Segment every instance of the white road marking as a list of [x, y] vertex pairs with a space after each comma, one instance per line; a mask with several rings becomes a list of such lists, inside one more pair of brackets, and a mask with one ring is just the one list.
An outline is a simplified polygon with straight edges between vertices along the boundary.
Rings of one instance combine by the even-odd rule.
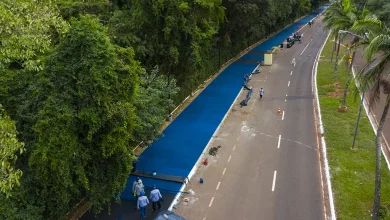
[[288, 83], [288, 88], [290, 85], [290, 80]]
[[233, 150], [233, 152], [236, 148], [236, 145], [234, 145]]
[[302, 55], [306, 49], [310, 44], [310, 41], [301, 53], [300, 55]]
[[290, 75], [294, 74], [293, 73], [293, 71], [291, 71]]
[[219, 182], [216, 188], [216, 190], [218, 190], [221, 183], [222, 182]]
[[210, 206], [211, 208], [214, 198], [213, 196], [209, 204], [209, 208]]
[[285, 102], [287, 101], [286, 99]]
[[285, 111], [283, 111], [282, 118], [283, 121], [284, 119], [284, 117]]
[[226, 171], [226, 168], [224, 168], [222, 175], [223, 177]]
[[286, 98], [288, 96], [286, 93]]
[[228, 163], [230, 162], [231, 158], [231, 156], [229, 156]]
[[272, 192], [273, 192], [275, 188], [276, 176], [277, 172], [275, 169], [274, 174], [272, 188]]
[[279, 136], [278, 143], [278, 147], [276, 148], [280, 148], [281, 136], [280, 134]]

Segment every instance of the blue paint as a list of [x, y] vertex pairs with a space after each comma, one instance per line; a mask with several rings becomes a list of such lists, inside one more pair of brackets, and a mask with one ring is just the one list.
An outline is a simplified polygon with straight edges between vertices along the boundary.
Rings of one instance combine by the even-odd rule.
[[[140, 156], [137, 165], [137, 170], [145, 172], [150, 172], [157, 169], [160, 174], [179, 176], [187, 176], [196, 162], [242, 87], [242, 80], [244, 75], [253, 71], [257, 64], [253, 63], [234, 62], [215, 78], [205, 89], [163, 132], [164, 136], [156, 141], [143, 152]], [[322, 7], [304, 18], [265, 41], [253, 49], [250, 53], [243, 56], [242, 59], [257, 60], [263, 60], [263, 56], [255, 52], [271, 51], [272, 47], [280, 45], [284, 40], [302, 26], [306, 24], [326, 8]], [[145, 185], [150, 185], [157, 184], [159, 188], [163, 188], [170, 192], [177, 192], [183, 184], [166, 181], [142, 178]], [[121, 196], [124, 199], [130, 199], [132, 183], [135, 177], [129, 177], [126, 189]]]

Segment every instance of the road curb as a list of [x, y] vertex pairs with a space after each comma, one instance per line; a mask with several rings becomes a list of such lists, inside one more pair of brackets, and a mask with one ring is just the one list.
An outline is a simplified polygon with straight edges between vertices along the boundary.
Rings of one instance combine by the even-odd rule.
[[[319, 130], [319, 135], [320, 141], [319, 145], [322, 149], [321, 153], [322, 163], [323, 163], [320, 167], [324, 166], [325, 175], [326, 181], [327, 193], [324, 187], [324, 181], [322, 181], [323, 193], [328, 195], [329, 204], [325, 204], [325, 197], [324, 200], [324, 210], [325, 208], [324, 214], [326, 219], [336, 220], [336, 214], [334, 204], [333, 194], [331, 184], [331, 178], [329, 170], [329, 166], [327, 156], [327, 151], [325, 139], [324, 135], [324, 131], [319, 101], [317, 85], [317, 71], [319, 58], [328, 39], [330, 35], [330, 31], [324, 43], [321, 48], [317, 54], [313, 67], [312, 72], [312, 86], [314, 87], [314, 91], [315, 99], [313, 100], [315, 118], [317, 131]], [[328, 217], [325, 207], [329, 205], [329, 211], [330, 213]], [[321, 174], [321, 180], [323, 175]], [[321, 164], [321, 159], [320, 162]]]

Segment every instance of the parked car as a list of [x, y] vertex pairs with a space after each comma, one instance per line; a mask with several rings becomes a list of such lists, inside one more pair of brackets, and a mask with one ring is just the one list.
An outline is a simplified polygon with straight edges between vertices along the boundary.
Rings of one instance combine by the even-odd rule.
[[186, 220], [175, 213], [167, 210], [162, 210], [154, 220]]

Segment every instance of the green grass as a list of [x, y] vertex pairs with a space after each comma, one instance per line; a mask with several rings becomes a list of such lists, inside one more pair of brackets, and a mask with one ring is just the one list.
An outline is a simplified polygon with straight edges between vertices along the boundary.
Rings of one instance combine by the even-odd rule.
[[[351, 79], [347, 101], [348, 113], [342, 113], [338, 112], [338, 107], [341, 103], [341, 99], [345, 84], [347, 75], [347, 69], [344, 63], [340, 63], [337, 78], [333, 78], [334, 62], [329, 63], [333, 42], [330, 37], [321, 55], [324, 60], [319, 62], [317, 79], [322, 118], [324, 125], [332, 185], [334, 195], [336, 211], [338, 219], [371, 219], [371, 213], [373, 204], [373, 200], [375, 169], [375, 135], [364, 111], [362, 113], [356, 145], [358, 149], [357, 151], [349, 150], [352, 144], [355, 126], [360, 102], [359, 97], [355, 102], [354, 91], [354, 81]], [[384, 158], [382, 156], [382, 181], [381, 204], [386, 205], [390, 204], [390, 177], [388, 168]], [[347, 52], [344, 47], [340, 52], [340, 58]], [[390, 219], [389, 215], [384, 219]]]

